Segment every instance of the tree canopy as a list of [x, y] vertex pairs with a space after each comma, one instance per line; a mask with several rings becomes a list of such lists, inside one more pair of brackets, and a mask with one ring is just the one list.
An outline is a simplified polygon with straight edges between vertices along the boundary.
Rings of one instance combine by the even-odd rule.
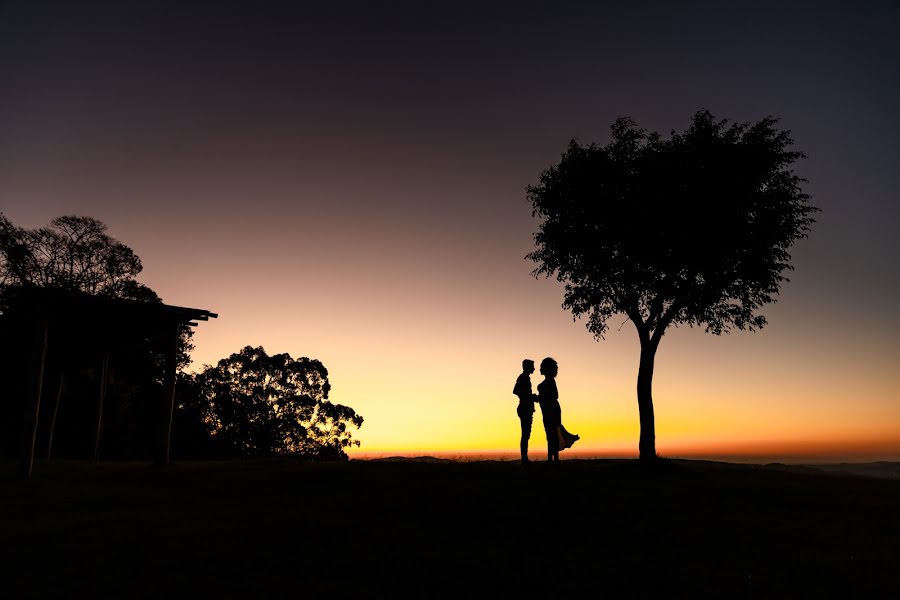
[[142, 270], [141, 261], [132, 249], [107, 234], [107, 225], [92, 217], [69, 215], [55, 218], [46, 226], [31, 230], [20, 228], [11, 223], [4, 215], [0, 214], [0, 285], [32, 285], [84, 292], [89, 294], [141, 300], [158, 300], [157, 295], [134, 279]]
[[349, 407], [329, 402], [328, 397], [331, 388], [326, 368], [320, 361], [304, 357], [294, 359], [286, 353], [269, 356], [262, 347], [248, 346], [200, 372], [194, 378], [192, 392], [184, 395], [181, 409], [198, 414], [208, 433], [221, 451], [227, 454], [248, 456], [294, 455], [313, 458], [347, 458], [345, 448], [360, 445], [352, 437], [350, 426], [360, 428], [364, 420]]
[[613, 122], [610, 142], [602, 146], [572, 140], [560, 161], [543, 172], [537, 185], [527, 187], [527, 196], [540, 223], [534, 238], [536, 248], [525, 257], [537, 263], [534, 276], [554, 277], [565, 284], [563, 304], [576, 318], [586, 316], [588, 329], [601, 340], [613, 315], [624, 314], [635, 325], [641, 342], [642, 358], [638, 387], [642, 424], [641, 456], [655, 454], [650, 386], [655, 350], [668, 326], [700, 326], [717, 335], [732, 330], [755, 330], [767, 325], [760, 308], [775, 301], [787, 271], [791, 270], [789, 248], [809, 232], [815, 210], [801, 186], [805, 181], [790, 169], [804, 154], [792, 148], [791, 132], [777, 128], [778, 119], [769, 116], [755, 123], [739, 123], [716, 119], [708, 110], [695, 113], [687, 130], [667, 137], [640, 128], [627, 116]]

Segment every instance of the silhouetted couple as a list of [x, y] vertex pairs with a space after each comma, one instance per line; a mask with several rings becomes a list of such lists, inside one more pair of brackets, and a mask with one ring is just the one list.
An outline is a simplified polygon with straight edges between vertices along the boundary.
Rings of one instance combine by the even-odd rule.
[[535, 370], [533, 361], [528, 359], [522, 361], [523, 371], [516, 380], [513, 392], [519, 399], [517, 411], [521, 425], [520, 451], [522, 464], [528, 464], [528, 442], [531, 434], [535, 402], [540, 405], [547, 442], [548, 456], [548, 463], [558, 465], [560, 450], [571, 447], [580, 437], [568, 432], [561, 423], [561, 407], [558, 400], [558, 390], [556, 384], [556, 377], [558, 373], [558, 365], [553, 358], [547, 357], [540, 363], [540, 374], [544, 376], [544, 380], [538, 384], [538, 395], [533, 394], [530, 376]]

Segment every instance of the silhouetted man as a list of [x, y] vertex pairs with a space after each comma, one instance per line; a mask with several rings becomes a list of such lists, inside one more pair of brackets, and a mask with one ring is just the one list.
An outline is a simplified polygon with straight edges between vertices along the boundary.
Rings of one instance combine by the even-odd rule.
[[523, 372], [518, 376], [512, 393], [519, 398], [519, 403], [517, 409], [517, 413], [519, 417], [521, 426], [521, 434], [520, 447], [522, 464], [526, 464], [529, 462], [528, 455], [528, 442], [530, 437], [535, 409], [534, 404], [537, 398], [532, 391], [532, 387], [530, 376], [535, 370], [534, 361], [526, 359], [522, 361]]

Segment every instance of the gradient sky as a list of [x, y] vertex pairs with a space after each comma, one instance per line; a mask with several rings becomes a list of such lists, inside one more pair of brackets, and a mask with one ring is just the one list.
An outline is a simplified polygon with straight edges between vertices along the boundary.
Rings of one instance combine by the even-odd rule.
[[[516, 452], [519, 431], [512, 388], [522, 358], [556, 357], [564, 424], [583, 439], [572, 449], [602, 455], [636, 455], [638, 430], [635, 383], [639, 345], [634, 329], [622, 316], [599, 343], [563, 309], [561, 285], [532, 277], [526, 260], [536, 227], [524, 189], [561, 156], [570, 138], [606, 143], [610, 122], [622, 114], [655, 131], [682, 130], [698, 108], [740, 122], [776, 115], [809, 157], [796, 166], [821, 212], [809, 238], [794, 246], [792, 272], [764, 331], [715, 337], [692, 328], [671, 331], [660, 346], [654, 383], [658, 450], [665, 455], [741, 455], [900, 458], [900, 279], [897, 266], [900, 174], [900, 4], [797, 3], [378, 2], [0, 1], [0, 211], [21, 227], [38, 227], [65, 213], [95, 216], [144, 260], [142, 280], [168, 303], [207, 308], [221, 316], [197, 327], [193, 370], [249, 345], [321, 359], [329, 370], [334, 401], [350, 405], [366, 418], [353, 456]], [[536, 458], [547, 448], [538, 425], [531, 445]]]

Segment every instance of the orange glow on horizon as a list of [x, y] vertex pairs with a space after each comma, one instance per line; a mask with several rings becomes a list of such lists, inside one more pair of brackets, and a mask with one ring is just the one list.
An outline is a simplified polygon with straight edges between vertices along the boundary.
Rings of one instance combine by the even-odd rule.
[[[522, 357], [554, 356], [560, 363], [559, 385], [564, 424], [582, 438], [565, 456], [635, 456], [639, 435], [635, 382], [638, 343], [628, 326], [598, 343], [554, 303], [557, 298], [538, 287], [525, 315], [505, 315], [505, 306], [516, 304], [502, 293], [477, 312], [463, 294], [456, 303], [460, 312], [447, 311], [438, 297], [429, 310], [422, 306], [379, 304], [378, 318], [341, 310], [341, 302], [310, 304], [293, 325], [268, 317], [291, 311], [289, 301], [272, 298], [270, 309], [261, 314], [236, 307], [219, 307], [220, 319], [197, 330], [194, 370], [240, 348], [228, 341], [234, 338], [264, 345], [267, 351], [317, 357], [329, 368], [332, 401], [353, 407], [366, 421], [353, 436], [363, 444], [348, 451], [351, 457], [402, 456], [513, 456], [518, 446], [519, 427], [512, 388]], [[793, 456], [859, 460], [900, 459], [900, 404], [895, 400], [900, 378], [887, 358], [898, 351], [887, 346], [874, 347], [883, 359], [870, 361], [874, 341], [855, 335], [843, 336], [841, 345], [827, 345], [772, 310], [767, 331], [718, 337], [693, 330], [672, 330], [660, 347], [654, 379], [657, 451], [669, 457], [768, 457], [775, 461]], [[531, 439], [531, 455], [538, 459], [546, 449], [538, 409]], [[340, 319], [319, 319], [320, 314], [341, 314]], [[534, 374], [531, 381], [535, 387], [541, 376]]]
[[[825, 441], [767, 440], [755, 442], [730, 443], [688, 443], [658, 444], [658, 454], [664, 458], [676, 458], [741, 462], [841, 462], [900, 461], [900, 444], [894, 439], [871, 441], [848, 440], [844, 441]], [[430, 457], [460, 460], [517, 460], [519, 455], [516, 449], [494, 447], [483, 449], [465, 448], [443, 449], [423, 448], [371, 449], [355, 448], [348, 452], [351, 459], [372, 459], [394, 457]], [[638, 458], [637, 443], [629, 445], [616, 444], [599, 447], [571, 448], [560, 454], [563, 459], [603, 459]], [[538, 444], [531, 443], [529, 454], [532, 460], [543, 460], [546, 446], [542, 439]]]

